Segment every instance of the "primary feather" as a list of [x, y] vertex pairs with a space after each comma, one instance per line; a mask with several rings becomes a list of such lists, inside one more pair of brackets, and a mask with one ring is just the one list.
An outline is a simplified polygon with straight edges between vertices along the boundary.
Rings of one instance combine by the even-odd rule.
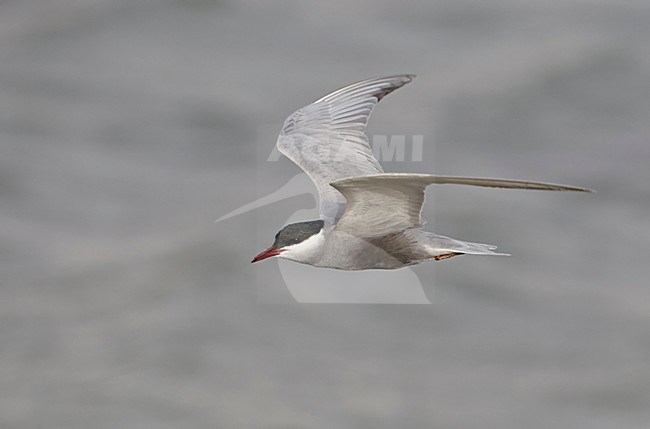
[[383, 173], [383, 169], [373, 154], [367, 137], [364, 133], [368, 119], [374, 107], [383, 97], [411, 81], [415, 75], [405, 74], [369, 79], [345, 87], [325, 96], [295, 112], [286, 119], [277, 142], [277, 149], [299, 166], [311, 179], [318, 189], [320, 200], [320, 217], [332, 224], [338, 220], [345, 208], [345, 200], [341, 194], [331, 187], [330, 183], [338, 179], [355, 176]]

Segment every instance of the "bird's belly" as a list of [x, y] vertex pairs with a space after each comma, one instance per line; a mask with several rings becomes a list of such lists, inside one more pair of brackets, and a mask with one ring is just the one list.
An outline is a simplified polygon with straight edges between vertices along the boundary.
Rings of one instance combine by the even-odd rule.
[[382, 269], [397, 269], [411, 264], [411, 262], [405, 259], [401, 259], [392, 255], [385, 250], [369, 241], [347, 235], [345, 236], [332, 237], [328, 242], [322, 254], [320, 259], [315, 265], [322, 267], [326, 267], [347, 270]]

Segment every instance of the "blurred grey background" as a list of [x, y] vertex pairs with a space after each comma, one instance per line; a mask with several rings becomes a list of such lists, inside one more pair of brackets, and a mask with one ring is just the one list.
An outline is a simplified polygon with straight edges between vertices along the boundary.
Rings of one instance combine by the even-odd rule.
[[[480, 1], [476, 0], [323, 2], [86, 0], [8, 0], [0, 2], [0, 417], [1, 428], [397, 428], [647, 428], [650, 421], [650, 251], [650, 7], [646, 1]], [[406, 71], [420, 77], [377, 107], [368, 132], [404, 122], [435, 127], [435, 160], [413, 167], [423, 172], [546, 180], [596, 188], [595, 196], [444, 187], [430, 190], [425, 216], [435, 220], [435, 231], [461, 239], [498, 244], [511, 258], [463, 257], [415, 268], [433, 305], [298, 305], [277, 286], [274, 305], [259, 300], [266, 284], [279, 281], [275, 262], [251, 266], [249, 261], [273, 236], [294, 207], [314, 205], [305, 195], [215, 225], [212, 220], [284, 184], [298, 169], [283, 159], [258, 178], [259, 147], [258, 126], [277, 124], [297, 108], [341, 86], [368, 77]]]

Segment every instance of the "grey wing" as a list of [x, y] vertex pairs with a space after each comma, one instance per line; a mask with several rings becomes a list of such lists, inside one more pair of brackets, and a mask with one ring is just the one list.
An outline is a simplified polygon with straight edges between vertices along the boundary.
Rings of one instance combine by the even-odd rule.
[[418, 228], [422, 226], [421, 212], [427, 186], [431, 184], [458, 184], [517, 189], [592, 192], [588, 189], [564, 185], [537, 182], [502, 179], [494, 179], [401, 173], [388, 173], [337, 180], [330, 185], [338, 190], [347, 199], [347, 207], [336, 226], [337, 230], [344, 231], [358, 237], [367, 237], [380, 236], [410, 228]]
[[380, 236], [422, 226], [421, 211], [425, 196], [425, 188], [429, 184], [428, 180], [420, 175], [398, 174], [381, 174], [349, 178], [332, 182], [331, 186], [338, 190], [347, 200], [346, 210], [336, 225], [336, 229], [360, 237], [371, 237]]
[[591, 189], [567, 185], [558, 184], [543, 182], [527, 181], [508, 179], [482, 178], [469, 177], [451, 176], [422, 175], [430, 178], [430, 184], [455, 184], [488, 187], [514, 189], [540, 190], [555, 191], [564, 191], [587, 192], [594, 193]]
[[328, 184], [336, 180], [349, 177], [382, 173], [383, 169], [373, 154], [367, 137], [364, 133], [368, 119], [374, 107], [383, 97], [411, 81], [415, 75], [394, 75], [366, 80], [345, 87], [323, 97], [313, 103], [298, 110], [286, 119], [277, 142], [277, 149], [299, 166], [311, 179], [318, 189], [320, 200], [320, 217], [335, 223], [345, 210], [345, 198]]

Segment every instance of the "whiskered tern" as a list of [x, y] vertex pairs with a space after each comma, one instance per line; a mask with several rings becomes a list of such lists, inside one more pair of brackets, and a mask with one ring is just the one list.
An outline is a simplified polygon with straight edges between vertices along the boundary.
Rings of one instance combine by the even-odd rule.
[[404, 173], [385, 173], [372, 152], [368, 138], [364, 133], [368, 119], [375, 105], [387, 95], [413, 80], [414, 75], [406, 74], [375, 78], [352, 84], [327, 95], [291, 114], [285, 121], [277, 142], [277, 149], [299, 166], [311, 178], [318, 190], [320, 201], [320, 219], [287, 225], [276, 234], [273, 245], [256, 256], [252, 263], [275, 256], [314, 266], [350, 270], [379, 269], [395, 269], [427, 261], [444, 259], [463, 254], [480, 255], [507, 255], [495, 252], [496, 246], [462, 241], [424, 231], [421, 216], [426, 187], [431, 184], [454, 184], [515, 189], [592, 192], [588, 189], [558, 184], [502, 179], [444, 176]]

